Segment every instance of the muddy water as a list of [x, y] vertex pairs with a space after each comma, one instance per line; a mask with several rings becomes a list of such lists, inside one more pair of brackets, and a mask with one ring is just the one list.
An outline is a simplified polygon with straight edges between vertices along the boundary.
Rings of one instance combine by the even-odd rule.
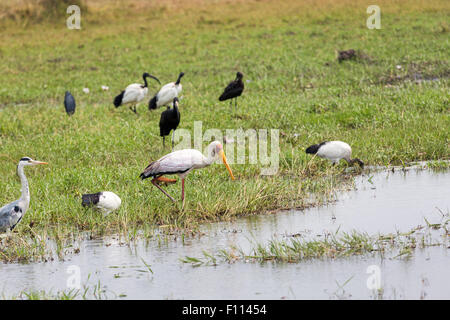
[[[205, 235], [194, 239], [163, 242], [151, 241], [146, 245], [140, 242], [130, 247], [123, 245], [113, 239], [80, 242], [80, 253], [60, 262], [0, 265], [0, 293], [7, 297], [15, 295], [21, 291], [42, 290], [54, 292], [67, 289], [68, 271], [72, 265], [79, 267], [82, 285], [92, 286], [99, 283], [108, 298], [133, 299], [332, 299], [340, 298], [365, 299], [375, 298], [374, 293], [366, 284], [370, 276], [367, 272], [369, 265], [379, 269], [384, 299], [450, 299], [450, 253], [447, 245], [416, 250], [410, 258], [384, 258], [379, 255], [369, 255], [335, 259], [316, 259], [293, 264], [239, 262], [232, 264], [222, 262], [215, 266], [193, 267], [178, 260], [187, 256], [202, 257], [203, 250], [213, 254], [221, 249], [237, 246], [248, 252], [252, 247], [252, 242], [266, 242], [271, 239], [285, 239], [293, 235], [309, 238], [320, 237], [329, 232], [358, 230], [371, 234], [407, 231], [419, 225], [425, 225], [424, 216], [430, 222], [441, 222], [441, 212], [448, 213], [450, 209], [450, 172], [433, 172], [422, 170], [410, 170], [406, 172], [400, 170], [393, 173], [389, 171], [367, 174], [357, 177], [355, 190], [339, 194], [336, 201], [328, 206], [300, 211], [293, 210], [241, 219], [234, 222], [209, 224], [204, 226]], [[143, 261], [151, 267], [152, 274]]]

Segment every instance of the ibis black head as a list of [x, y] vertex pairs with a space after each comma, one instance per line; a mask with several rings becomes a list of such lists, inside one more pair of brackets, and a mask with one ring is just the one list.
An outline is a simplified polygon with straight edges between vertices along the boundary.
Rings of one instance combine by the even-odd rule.
[[307, 148], [306, 151], [307, 154], [316, 154], [320, 148], [322, 146], [327, 143], [325, 142], [327, 141], [323, 142], [319, 144], [312, 145]]
[[236, 78], [238, 79], [242, 79], [243, 78], [243, 74], [241, 72], [237, 72], [236, 74]]
[[161, 84], [158, 78], [146, 72], [144, 72], [142, 77], [143, 77], [145, 84], [146, 87], [147, 85], [146, 77], [147, 79], [147, 77], [151, 78], [155, 80], [160, 84]]
[[181, 79], [184, 75], [184, 72], [180, 72], [180, 73], [176, 82], [176, 84], [179, 84]]

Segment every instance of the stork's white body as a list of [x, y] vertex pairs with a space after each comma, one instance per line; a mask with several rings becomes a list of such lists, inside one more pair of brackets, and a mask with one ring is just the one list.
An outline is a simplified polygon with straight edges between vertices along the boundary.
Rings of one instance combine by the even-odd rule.
[[229, 172], [232, 179], [234, 179], [231, 169], [227, 163], [222, 144], [217, 141], [213, 141], [208, 147], [208, 155], [206, 158], [200, 151], [193, 149], [185, 149], [172, 152], [161, 158], [149, 164], [141, 174], [140, 177], [143, 179], [153, 177], [152, 183], [164, 193], [169, 198], [174, 202], [175, 202], [174, 198], [172, 197], [157, 184], [160, 182], [166, 182], [173, 183], [177, 180], [163, 179], [162, 175], [177, 174], [181, 178], [182, 184], [182, 200], [184, 205], [184, 181], [187, 175], [194, 169], [198, 169], [206, 167], [210, 165], [221, 156], [224, 164]]
[[124, 95], [122, 100], [122, 104], [126, 104], [131, 103], [136, 104], [143, 100], [146, 96], [148, 92], [148, 87], [144, 87], [143, 85], [136, 83], [134, 84], [130, 84], [130, 85], [126, 87]]
[[164, 156], [156, 161], [152, 171], [160, 173], [173, 174], [178, 174], [181, 179], [183, 179], [194, 169], [203, 168], [210, 165], [214, 160], [211, 156], [208, 160], [200, 151], [193, 149], [186, 149], [182, 150], [175, 151]]
[[328, 141], [319, 148], [316, 154], [320, 157], [327, 159], [337, 164], [341, 159], [345, 159], [346, 161], [350, 161], [351, 157], [352, 151], [351, 147], [346, 143], [341, 141]]

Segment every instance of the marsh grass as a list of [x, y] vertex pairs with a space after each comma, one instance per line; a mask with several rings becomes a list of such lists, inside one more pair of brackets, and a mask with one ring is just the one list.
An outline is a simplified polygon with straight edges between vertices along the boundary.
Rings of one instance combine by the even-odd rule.
[[221, 262], [234, 263], [239, 261], [254, 262], [265, 262], [296, 263], [311, 259], [335, 259], [357, 255], [378, 254], [384, 258], [389, 255], [392, 259], [401, 258], [408, 258], [413, 255], [415, 250], [436, 246], [448, 247], [448, 225], [450, 221], [450, 213], [442, 213], [441, 220], [435, 223], [431, 223], [424, 218], [425, 226], [420, 225], [406, 232], [398, 232], [390, 234], [383, 234], [371, 235], [354, 230], [350, 232], [339, 232], [339, 230], [332, 234], [325, 234], [324, 237], [311, 239], [293, 238], [286, 240], [273, 239], [265, 243], [252, 243], [253, 247], [248, 253], [232, 245], [229, 249], [223, 249], [214, 254], [203, 250], [203, 257], [186, 257], [179, 260], [183, 263], [190, 264], [194, 267], [216, 265]]
[[[304, 149], [311, 144], [326, 140], [344, 140], [352, 146], [354, 155], [362, 159], [369, 165], [398, 165], [416, 161], [449, 160], [449, 118], [447, 1], [407, 2], [401, 4], [381, 1], [379, 5], [383, 8], [383, 30], [368, 30], [365, 25], [367, 3], [323, 1], [305, 2], [286, 0], [255, 2], [233, 1], [214, 4], [198, 0], [194, 5], [175, 5], [170, 1], [161, 3], [158, 10], [139, 1], [121, 12], [120, 7], [102, 6], [100, 2], [88, 1], [89, 13], [82, 16], [82, 30], [67, 30], [64, 23], [46, 21], [30, 24], [9, 20], [0, 21], [2, 40], [0, 47], [0, 136], [0, 204], [19, 198], [20, 186], [15, 170], [19, 158], [28, 156], [51, 163], [47, 168], [26, 168], [31, 190], [31, 208], [15, 231], [19, 237], [31, 237], [29, 227], [42, 238], [59, 239], [59, 253], [68, 245], [64, 240], [79, 232], [89, 231], [98, 236], [116, 233], [136, 236], [141, 228], [149, 235], [153, 227], [164, 226], [170, 230], [195, 230], [201, 222], [224, 220], [271, 210], [306, 207], [311, 193], [326, 201], [336, 191], [352, 181], [352, 175], [344, 175], [345, 165], [333, 167], [325, 161], [305, 154]], [[171, 150], [163, 149], [158, 126], [160, 111], [148, 112], [146, 105], [148, 99], [138, 107], [139, 116], [134, 115], [125, 107], [115, 109], [111, 101], [128, 83], [139, 82], [144, 71], [154, 74], [164, 83], [174, 81], [179, 71], [184, 71], [180, 127], [193, 132], [193, 122], [201, 120], [204, 129], [280, 129], [280, 166], [277, 176], [259, 176], [261, 165], [231, 165], [237, 179], [231, 182], [223, 165], [216, 165], [191, 173], [186, 180], [186, 208], [172, 204], [147, 181], [139, 181], [139, 174], [151, 160], [157, 159]], [[81, 208], [81, 195], [102, 190], [115, 191], [122, 199], [122, 207], [105, 218], [97, 212]], [[217, 98], [238, 69], [243, 72], [246, 88], [239, 104], [238, 115], [230, 112], [228, 103], [218, 103]], [[336, 62], [335, 50], [353, 48], [365, 54], [355, 61]], [[65, 90], [71, 91], [77, 102], [76, 113], [71, 118], [64, 113], [63, 100]], [[2, 261], [14, 261], [13, 257], [26, 256], [17, 246], [2, 249]], [[179, 183], [167, 187], [168, 192], [179, 199], [181, 187]], [[423, 79], [435, 79], [416, 83], [411, 76], [420, 73]], [[149, 97], [159, 88], [151, 83]], [[110, 91], [101, 90], [102, 85], [109, 85]], [[88, 95], [81, 90], [86, 87], [91, 89]]]

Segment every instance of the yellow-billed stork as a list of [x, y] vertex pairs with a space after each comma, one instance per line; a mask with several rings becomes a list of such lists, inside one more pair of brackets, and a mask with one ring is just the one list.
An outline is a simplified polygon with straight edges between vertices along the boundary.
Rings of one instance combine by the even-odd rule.
[[175, 202], [174, 198], [159, 186], [159, 183], [175, 183], [176, 179], [169, 179], [162, 176], [166, 175], [177, 174], [180, 178], [182, 182], [182, 193], [181, 197], [184, 205], [184, 181], [187, 175], [194, 169], [198, 169], [206, 167], [212, 164], [220, 156], [228, 171], [233, 181], [235, 179], [231, 169], [227, 162], [226, 157], [224, 153], [222, 144], [217, 141], [213, 141], [208, 147], [208, 155], [206, 158], [200, 151], [193, 149], [185, 149], [172, 152], [155, 161], [150, 163], [140, 175], [141, 179], [152, 177], [152, 184], [156, 186], [161, 191], [171, 200]]

